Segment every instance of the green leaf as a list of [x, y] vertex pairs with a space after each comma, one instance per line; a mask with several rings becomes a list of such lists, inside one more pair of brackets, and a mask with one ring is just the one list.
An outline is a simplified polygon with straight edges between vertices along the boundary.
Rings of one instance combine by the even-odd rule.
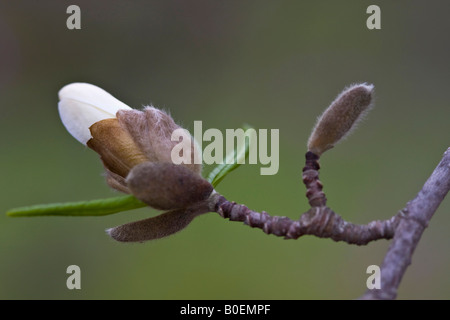
[[[216, 166], [209, 174], [206, 180], [211, 183], [215, 187], [231, 172], [237, 168], [241, 165], [239, 162], [243, 162], [247, 159], [249, 154], [250, 146], [253, 142], [252, 135], [249, 135], [244, 144], [243, 144], [238, 151], [239, 146], [236, 146], [234, 151], [226, 155], [225, 159], [223, 163]], [[250, 126], [246, 124], [242, 128], [246, 134], [249, 129], [254, 129]]]
[[11, 217], [40, 216], [100, 216], [112, 214], [123, 211], [130, 210], [147, 206], [146, 204], [140, 201], [131, 195], [119, 197], [87, 201], [60, 203], [36, 205], [11, 209], [6, 214]]

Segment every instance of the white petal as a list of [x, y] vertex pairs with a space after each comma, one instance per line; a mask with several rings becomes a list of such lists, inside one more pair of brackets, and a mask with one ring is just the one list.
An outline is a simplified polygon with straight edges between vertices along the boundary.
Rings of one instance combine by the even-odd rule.
[[62, 99], [58, 104], [59, 113], [63, 124], [71, 135], [83, 144], [86, 145], [87, 141], [91, 138], [91, 134], [89, 128], [91, 125], [99, 121], [109, 118], [114, 118], [114, 116], [97, 108], [92, 108], [92, 106], [81, 102], [69, 99]]
[[124, 109], [131, 110], [131, 108], [114, 97], [99, 87], [85, 83], [72, 83], [62, 88], [59, 92], [60, 101], [58, 105], [59, 114], [64, 125], [71, 135], [85, 145], [91, 137], [89, 127], [96, 122], [109, 118], [115, 118], [118, 110]]
[[63, 87], [59, 92], [59, 96], [60, 100], [65, 99], [70, 99], [85, 103], [91, 105], [95, 107], [111, 114], [115, 116], [116, 112], [121, 109], [132, 109], [128, 106], [120, 101], [104, 90], [94, 85], [86, 83], [73, 83]]

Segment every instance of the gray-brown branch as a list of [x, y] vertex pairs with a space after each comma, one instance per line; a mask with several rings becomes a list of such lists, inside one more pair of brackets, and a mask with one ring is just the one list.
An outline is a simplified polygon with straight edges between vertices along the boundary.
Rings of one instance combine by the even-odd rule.
[[382, 264], [381, 271], [381, 289], [368, 290], [360, 299], [394, 299], [397, 294], [397, 290], [403, 276], [412, 259], [412, 255], [423, 233], [434, 213], [450, 189], [450, 148], [445, 152], [441, 161], [416, 197], [408, 203], [406, 207], [390, 219], [382, 221], [373, 221], [366, 225], [358, 225], [347, 222], [326, 206], [326, 198], [322, 190], [322, 185], [319, 179], [319, 157], [311, 152], [306, 153], [306, 164], [303, 170], [303, 181], [307, 188], [306, 195], [312, 208], [301, 215], [298, 220], [293, 220], [287, 217], [273, 216], [264, 211], [260, 213], [252, 210], [244, 205], [229, 201], [221, 195], [216, 193], [209, 200], [209, 209], [232, 221], [240, 221], [254, 228], [259, 228], [267, 234], [271, 234], [289, 239], [296, 239], [303, 235], [313, 235], [323, 238], [330, 238], [335, 241], [343, 241], [351, 244], [364, 245], [374, 240], [394, 238]]
[[326, 197], [322, 190], [322, 184], [319, 179], [319, 156], [311, 152], [307, 152], [305, 156], [306, 160], [302, 178], [307, 190], [306, 195], [309, 201], [311, 209], [301, 215], [298, 220], [293, 220], [287, 217], [271, 216], [266, 212], [259, 213], [252, 210], [244, 205], [229, 201], [219, 194], [215, 194], [209, 199], [210, 205], [210, 210], [219, 213], [222, 217], [230, 219], [232, 221], [240, 221], [254, 228], [261, 228], [266, 234], [271, 234], [289, 239], [296, 239], [304, 235], [312, 235], [323, 238], [330, 238], [335, 241], [343, 241], [350, 244], [363, 245], [375, 240], [382, 239], [391, 239], [394, 235], [395, 230], [402, 215], [401, 212], [388, 220], [380, 221], [373, 221], [366, 225], [357, 225], [346, 221], [332, 210], [326, 206]]
[[443, 158], [425, 183], [422, 189], [413, 200], [409, 202], [403, 210], [405, 216], [400, 222], [395, 232], [395, 235], [382, 264], [381, 269], [381, 289], [368, 290], [360, 299], [395, 299], [397, 295], [397, 291], [402, 278], [407, 268], [411, 262], [413, 253], [424, 231], [436, 210], [450, 189], [450, 147], [444, 154]]
[[223, 218], [227, 218], [232, 221], [240, 221], [251, 227], [260, 229], [267, 234], [271, 234], [288, 239], [296, 239], [304, 235], [313, 235], [322, 238], [329, 238], [335, 241], [343, 241], [350, 244], [363, 245], [375, 240], [382, 239], [390, 239], [394, 236], [394, 232], [399, 220], [401, 213], [396, 215], [389, 220], [379, 221], [373, 221], [366, 225], [359, 225], [347, 222], [344, 219], [327, 207], [313, 207], [302, 215], [298, 220], [293, 220], [287, 217], [281, 216], [272, 216], [264, 211], [260, 213], [252, 210], [244, 205], [229, 201], [219, 194], [215, 194], [210, 199], [211, 203], [210, 210], [219, 213]]

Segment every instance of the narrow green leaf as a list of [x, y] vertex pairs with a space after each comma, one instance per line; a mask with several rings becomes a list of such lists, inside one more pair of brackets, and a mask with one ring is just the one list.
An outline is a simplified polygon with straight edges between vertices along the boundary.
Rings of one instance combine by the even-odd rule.
[[123, 211], [144, 207], [147, 205], [131, 195], [119, 197], [87, 201], [60, 203], [36, 205], [11, 209], [6, 214], [11, 217], [40, 216], [100, 216], [112, 214]]
[[[237, 168], [241, 165], [239, 162], [243, 162], [247, 159], [249, 154], [250, 146], [253, 142], [252, 135], [249, 135], [245, 142], [238, 151], [238, 146], [236, 146], [235, 150], [226, 155], [223, 163], [216, 166], [210, 173], [207, 178], [207, 181], [211, 183], [215, 187], [231, 172]], [[250, 126], [246, 124], [242, 128], [246, 134], [249, 129], [254, 129]]]

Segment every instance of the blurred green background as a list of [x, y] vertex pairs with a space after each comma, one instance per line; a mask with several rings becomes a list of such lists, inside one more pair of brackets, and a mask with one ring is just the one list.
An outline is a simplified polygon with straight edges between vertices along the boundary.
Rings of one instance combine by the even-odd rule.
[[[203, 120], [203, 128], [236, 128], [246, 121], [257, 128], [280, 129], [280, 170], [275, 176], [259, 176], [260, 165], [241, 166], [219, 185], [218, 190], [228, 198], [274, 215], [284, 215], [294, 219], [308, 209], [301, 177], [306, 141], [316, 118], [344, 87], [354, 82], [370, 82], [376, 86], [376, 106], [366, 120], [352, 136], [321, 159], [321, 177], [330, 207], [349, 221], [363, 223], [392, 216], [416, 195], [449, 146], [449, 40], [449, 1], [375, 1], [381, 8], [382, 30], [366, 29], [366, 9], [374, 1], [206, 1], [41, 1], [0, 1], [0, 128], [1, 132], [0, 227], [0, 299], [354, 299], [365, 291], [367, 265], [381, 263], [390, 242], [383, 240], [359, 247], [308, 236], [297, 240], [284, 240], [211, 213], [198, 218], [185, 230], [169, 238], [143, 244], [124, 244], [113, 241], [103, 232], [106, 228], [156, 215], [156, 210], [143, 209], [102, 217], [65, 217], [7, 218], [4, 213], [10, 208], [33, 204], [94, 199], [117, 195], [104, 183], [102, 166], [96, 154], [74, 140], [61, 124], [57, 111], [57, 91], [66, 84], [77, 81], [95, 83], [132, 107], [139, 108], [150, 103], [170, 111], [177, 122], [192, 130], [194, 120]], [[423, 236], [400, 287], [398, 299], [450, 299], [450, 257], [449, 250], [450, 202], [447, 198], [441, 205]], [[81, 267], [81, 290], [68, 290], [66, 268], [73, 263]], [[66, 9], [72, 3], [81, 7], [81, 30], [68, 30]]]

